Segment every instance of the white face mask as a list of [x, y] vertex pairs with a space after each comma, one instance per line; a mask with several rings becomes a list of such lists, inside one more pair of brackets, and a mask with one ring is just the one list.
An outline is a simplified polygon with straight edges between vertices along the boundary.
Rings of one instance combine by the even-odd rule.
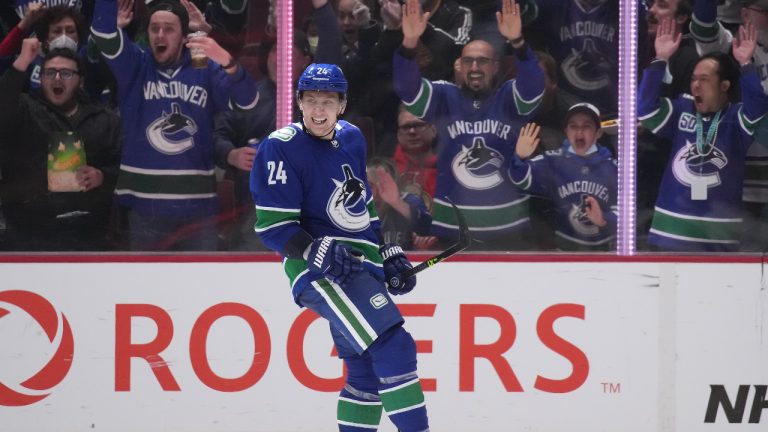
[[48, 42], [48, 47], [49, 51], [55, 48], [67, 48], [73, 51], [73, 52], [77, 52], [77, 42], [71, 38], [64, 34], [63, 34], [58, 37]]
[[310, 52], [313, 56], [315, 54], [318, 42], [319, 42], [319, 36], [308, 36], [307, 39], [309, 47]]

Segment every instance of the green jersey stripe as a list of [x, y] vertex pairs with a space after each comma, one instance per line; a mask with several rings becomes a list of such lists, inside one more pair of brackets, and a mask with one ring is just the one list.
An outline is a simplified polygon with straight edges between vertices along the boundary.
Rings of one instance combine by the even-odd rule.
[[279, 210], [281, 209], [269, 210], [261, 207], [257, 207], [257, 217], [256, 228], [257, 232], [262, 232], [270, 228], [287, 223], [299, 223], [300, 212], [291, 210]]
[[417, 378], [403, 386], [399, 386], [392, 389], [380, 390], [380, 396], [385, 409], [390, 416], [394, 413], [406, 411], [423, 406], [425, 401], [423, 392], [418, 378]]
[[91, 32], [93, 36], [94, 40], [97, 44], [100, 51], [107, 59], [113, 59], [119, 56], [123, 49], [123, 36], [121, 31], [119, 29], [117, 32], [108, 34], [99, 32], [91, 28]]
[[661, 98], [659, 108], [653, 112], [640, 118], [642, 125], [656, 134], [668, 121], [672, 113], [672, 104], [670, 99], [666, 98]]
[[717, 36], [719, 27], [717, 23], [706, 23], [698, 20], [694, 14], [691, 17], [690, 29], [691, 33], [695, 35], [697, 39], [701, 40], [703, 42], [712, 42], [717, 40]]
[[530, 100], [526, 100], [522, 98], [519, 94], [517, 90], [517, 80], [513, 84], [513, 92], [515, 105], [519, 114], [523, 116], [531, 114], [540, 104], [543, 98], [543, 91], [537, 96]]
[[215, 175], [149, 175], [133, 173], [128, 171], [120, 170], [116, 189], [127, 190], [145, 194], [189, 195], [210, 194], [216, 192], [216, 179]]
[[356, 425], [357, 427], [378, 428], [381, 418], [383, 407], [381, 402], [366, 402], [345, 398], [339, 398], [337, 409], [337, 419], [340, 423], [348, 425]]
[[[480, 207], [458, 206], [464, 215], [471, 229], [479, 230], [498, 229], [504, 227], [512, 226], [523, 222], [529, 218], [529, 197], [526, 196], [518, 200], [499, 206]], [[449, 203], [435, 199], [433, 205], [433, 222], [442, 226], [454, 227], [458, 228], [458, 222], [452, 207]]]
[[664, 211], [656, 207], [653, 218], [651, 228], [655, 233], [664, 236], [692, 241], [707, 242], [715, 243], [716, 242], [737, 242], [740, 236], [741, 219], [728, 219], [718, 220], [713, 218], [709, 219], [694, 219]]
[[417, 117], [422, 118], [425, 114], [432, 96], [432, 85], [430, 81], [422, 77], [421, 88], [414, 100], [408, 103], [404, 102], [406, 109], [412, 114]]

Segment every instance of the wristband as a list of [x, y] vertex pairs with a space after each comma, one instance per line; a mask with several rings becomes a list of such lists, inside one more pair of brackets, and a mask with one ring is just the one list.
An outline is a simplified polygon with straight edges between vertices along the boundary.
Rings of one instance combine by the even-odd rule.
[[237, 62], [234, 57], [232, 57], [227, 65], [222, 66], [223, 69], [226, 70], [230, 69], [233, 67], [237, 66], [238, 63]]
[[521, 43], [524, 39], [524, 38], [521, 34], [519, 37], [509, 40], [509, 42], [513, 45]]

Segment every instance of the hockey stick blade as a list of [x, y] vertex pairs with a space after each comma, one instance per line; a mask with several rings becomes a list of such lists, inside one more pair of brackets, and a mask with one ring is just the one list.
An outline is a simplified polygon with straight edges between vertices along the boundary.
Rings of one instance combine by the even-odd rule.
[[392, 277], [389, 281], [389, 286], [396, 287], [400, 286], [402, 280], [407, 279], [416, 274], [424, 270], [433, 266], [442, 261], [463, 250], [469, 246], [471, 242], [471, 238], [468, 226], [464, 216], [454, 203], [449, 201], [456, 216], [459, 226], [459, 237], [458, 242], [454, 244], [439, 254], [424, 261], [418, 265], [405, 271], [399, 276]]

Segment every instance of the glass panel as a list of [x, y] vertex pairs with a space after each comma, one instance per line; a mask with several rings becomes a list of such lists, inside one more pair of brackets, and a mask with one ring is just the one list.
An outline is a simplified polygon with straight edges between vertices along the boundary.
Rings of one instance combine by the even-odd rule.
[[[646, 1], [640, 16], [639, 65], [644, 72], [638, 90], [638, 115], [641, 121], [638, 143], [638, 249], [646, 251], [681, 252], [760, 252], [766, 247], [763, 211], [764, 204], [762, 172], [765, 165], [764, 148], [754, 142], [762, 137], [758, 121], [768, 109], [760, 81], [765, 87], [761, 37], [744, 33], [741, 44], [731, 43], [742, 18], [759, 28], [764, 27], [766, 10], [752, 2], [678, 1]], [[678, 46], [675, 35], [682, 35]], [[759, 63], [754, 69], [749, 63]]]
[[[430, 204], [434, 220], [430, 236], [418, 235], [414, 243], [413, 226], [385, 223], [385, 237], [399, 240], [412, 248], [443, 248], [455, 241], [459, 229], [450, 203], [454, 202], [467, 218], [474, 239], [474, 250], [552, 251], [557, 250], [615, 251], [617, 183], [617, 166], [612, 162], [617, 150], [619, 1], [522, 1], [515, 17], [509, 9], [504, 16], [508, 24], [500, 30], [495, 18], [502, 1], [422, 1], [414, 5], [417, 18], [423, 10], [432, 13], [428, 23], [404, 35], [418, 20], [403, 18], [397, 1], [340, 0], [335, 6], [337, 22], [321, 23], [314, 19], [301, 27], [319, 38], [315, 61], [321, 61], [320, 47], [325, 39], [335, 37], [333, 26], [341, 28], [341, 41], [333, 44], [327, 62], [338, 58], [350, 85], [344, 119], [360, 127], [368, 142], [370, 172], [398, 179], [401, 192], [410, 192]], [[538, 143], [516, 156], [514, 148], [521, 127], [529, 121], [540, 125]], [[399, 219], [391, 204], [378, 207], [391, 221]], [[523, 44], [519, 52], [506, 39], [517, 39], [515, 45]], [[512, 166], [515, 183], [507, 175]], [[537, 50], [528, 58], [527, 47]], [[568, 108], [586, 102], [570, 113]], [[573, 145], [565, 142], [570, 132]], [[574, 123], [566, 128], [566, 117]], [[542, 75], [539, 64], [548, 72]]]

